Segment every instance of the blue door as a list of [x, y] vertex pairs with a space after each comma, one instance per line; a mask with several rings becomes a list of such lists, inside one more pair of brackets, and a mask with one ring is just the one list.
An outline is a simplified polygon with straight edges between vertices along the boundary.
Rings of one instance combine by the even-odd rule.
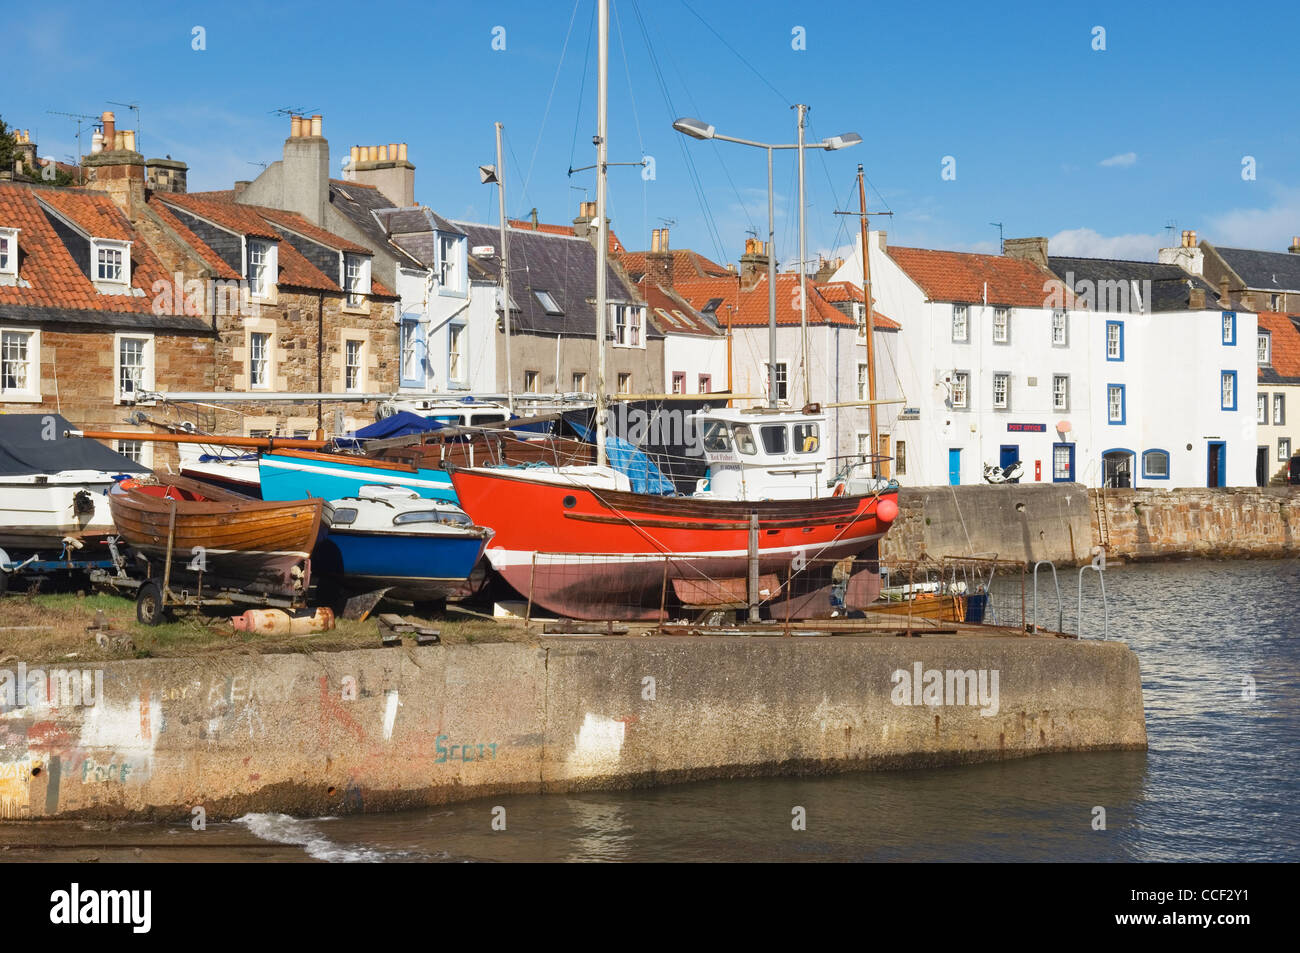
[[1221, 487], [1226, 486], [1226, 442], [1213, 441], [1208, 443], [1207, 452], [1207, 487]]
[[[1005, 471], [1009, 466], [1020, 461], [1019, 449], [1018, 445], [1002, 445], [1000, 448], [999, 466]], [[1018, 477], [1014, 482], [1019, 482]]]
[[961, 452], [960, 448], [950, 448], [949, 453], [949, 481], [952, 486], [960, 485], [961, 461]]

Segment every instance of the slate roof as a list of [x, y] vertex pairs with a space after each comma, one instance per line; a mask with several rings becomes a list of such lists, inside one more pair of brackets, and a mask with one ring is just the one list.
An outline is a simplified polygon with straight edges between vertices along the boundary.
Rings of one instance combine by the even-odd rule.
[[1289, 315], [1277, 312], [1261, 312], [1257, 315], [1259, 328], [1271, 332], [1270, 364], [1259, 366], [1258, 378], [1261, 383], [1276, 384], [1300, 384], [1300, 315]]
[[1056, 279], [1052, 273], [1028, 260], [1000, 255], [991, 255], [889, 246], [886, 252], [922, 290], [930, 301], [962, 303], [978, 303], [984, 301], [986, 283], [988, 304], [998, 306], [1042, 308], [1051, 290], [1045, 290], [1044, 283]]
[[[573, 225], [557, 225], [538, 222], [535, 227], [531, 220], [515, 220], [507, 219], [510, 228], [538, 232], [544, 232], [550, 234], [577, 237]], [[626, 252], [625, 246], [621, 242], [612, 228], [609, 229], [609, 254], [622, 254]]]
[[1190, 310], [1189, 292], [1198, 287], [1206, 292], [1206, 309], [1218, 308], [1218, 291], [1202, 277], [1190, 275], [1177, 265], [1144, 261], [1054, 256], [1049, 256], [1049, 269], [1063, 281], [1067, 281], [1072, 273], [1076, 291], [1079, 291], [1078, 281], [1090, 281], [1095, 290], [1100, 282], [1151, 281], [1151, 303], [1147, 310], [1152, 313]]
[[168, 226], [174, 231], [182, 242], [198, 253], [208, 267], [213, 270], [214, 277], [225, 280], [240, 280], [240, 274], [197, 237], [165, 204], [159, 201], [155, 196], [151, 196], [148, 201], [149, 208]]
[[[154, 282], [171, 280], [171, 276], [106, 193], [67, 188], [61, 189], [16, 184], [0, 183], [0, 226], [18, 228], [18, 283], [0, 286], [0, 320], [20, 322], [60, 322], [100, 327], [210, 331], [210, 323], [196, 316], [154, 315]], [[43, 203], [93, 237], [131, 241], [131, 287], [141, 293], [101, 294], [87, 276], [91, 262], [79, 263], [55, 229], [52, 214], [43, 207]]]
[[[597, 252], [588, 240], [549, 231], [511, 228], [509, 232], [511, 268], [512, 329], [521, 332], [592, 336], [596, 321], [594, 302]], [[470, 247], [499, 244], [499, 226], [453, 221], [453, 225], [467, 236]], [[639, 294], [624, 282], [611, 262], [607, 269], [607, 294], [610, 302], [642, 303]], [[497, 281], [500, 268], [499, 247], [488, 259], [470, 256], [471, 266], [491, 281]], [[548, 315], [534, 292], [540, 290], [549, 292], [563, 311], [563, 315]], [[646, 339], [662, 338], [662, 334], [651, 321], [646, 329]]]
[[1300, 254], [1251, 250], [1209, 245], [1242, 280], [1246, 288], [1254, 290], [1300, 292]]

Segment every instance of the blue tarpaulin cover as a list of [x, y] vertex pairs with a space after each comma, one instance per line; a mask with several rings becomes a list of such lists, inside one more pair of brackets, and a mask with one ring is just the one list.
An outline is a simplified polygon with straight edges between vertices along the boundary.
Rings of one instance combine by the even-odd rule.
[[356, 430], [354, 437], [361, 439], [386, 439], [438, 430], [445, 426], [442, 422], [407, 411], [400, 411], [395, 414]]
[[[629, 477], [633, 492], [658, 495], [669, 495], [676, 492], [673, 483], [667, 479], [646, 453], [620, 437], [607, 435], [606, 450], [610, 466]], [[592, 443], [595, 439], [592, 428], [573, 422], [569, 423], [583, 440]]]

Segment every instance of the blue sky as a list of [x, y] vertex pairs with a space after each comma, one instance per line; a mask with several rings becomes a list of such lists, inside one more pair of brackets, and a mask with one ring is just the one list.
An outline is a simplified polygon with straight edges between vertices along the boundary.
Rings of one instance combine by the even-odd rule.
[[[1300, 15], [1292, 5], [1261, 3], [1231, 11], [1217, 3], [1136, 6], [1124, 3], [1008, 4], [796, 4], [766, 0], [612, 0], [610, 161], [656, 160], [653, 181], [631, 166], [610, 171], [613, 228], [630, 249], [648, 247], [650, 230], [671, 221], [672, 243], [727, 261], [739, 257], [747, 230], [766, 231], [766, 162], [761, 150], [684, 139], [669, 127], [675, 114], [700, 116], [730, 135], [769, 141], [794, 141], [794, 101], [811, 104], [810, 139], [856, 130], [867, 142], [839, 153], [808, 153], [809, 250], [828, 252], [851, 243], [857, 220], [831, 213], [856, 206], [855, 165], [867, 168], [869, 208], [895, 212], [879, 222], [895, 244], [995, 252], [1000, 220], [1007, 236], [1049, 235], [1053, 253], [1152, 258], [1171, 222], [1221, 244], [1283, 249], [1300, 229], [1300, 133], [1292, 54]], [[134, 114], [109, 102], [138, 102], [143, 152], [185, 160], [192, 190], [226, 188], [280, 156], [289, 121], [270, 111], [295, 106], [322, 113], [336, 175], [350, 145], [408, 141], [419, 201], [450, 217], [495, 221], [496, 192], [478, 182], [477, 165], [494, 161], [493, 121], [506, 123], [509, 214], [568, 222], [585, 192], [594, 199], [593, 173], [566, 173], [594, 161], [595, 91], [594, 1], [348, 4], [317, 0], [260, 5], [147, 3], [106, 8], [88, 3], [23, 4], [6, 13], [8, 67], [0, 113], [11, 126], [32, 129], [43, 156], [75, 153], [74, 123], [46, 110], [93, 114], [114, 108], [120, 126], [134, 124]], [[788, 262], [796, 251], [794, 155], [777, 153], [777, 255]], [[941, 180], [943, 157], [955, 158], [956, 179]], [[206, 50], [191, 49], [195, 26], [205, 29]], [[1245, 156], [1255, 158], [1255, 179], [1241, 177]], [[803, 27], [806, 49], [791, 48], [794, 28]], [[505, 50], [492, 49], [495, 27], [504, 27]], [[1105, 28], [1105, 51], [1093, 50], [1097, 26]]]

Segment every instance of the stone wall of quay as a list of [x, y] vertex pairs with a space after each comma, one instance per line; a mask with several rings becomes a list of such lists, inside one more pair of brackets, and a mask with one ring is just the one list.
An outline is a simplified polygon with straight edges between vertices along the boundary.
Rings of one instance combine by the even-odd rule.
[[1141, 560], [1192, 556], [1209, 558], [1278, 557], [1295, 555], [1300, 548], [1300, 487], [1267, 487], [1159, 490], [1155, 489], [1089, 490], [1103, 505], [1105, 525], [1101, 525], [1102, 508], [1094, 507], [1094, 534], [1098, 543], [1105, 541], [1108, 555]]
[[[963, 639], [941, 636], [922, 638], [553, 638], [531, 645], [513, 643], [391, 648], [333, 653], [136, 660], [105, 663], [97, 705], [45, 707], [28, 699], [5, 699], [6, 675], [0, 670], [0, 818], [124, 818], [188, 820], [197, 806], [216, 819], [260, 810], [315, 815], [411, 808], [499, 794], [645, 786], [698, 779], [916, 766], [1010, 758], [1049, 752], [1145, 748], [1146, 738], [1138, 660], [1123, 643], [1008, 637]], [[982, 699], [964, 698], [943, 680], [949, 671], [966, 671], [987, 690]], [[938, 673], [939, 695], [899, 688], [898, 672]]]
[[902, 488], [899, 497], [900, 515], [880, 546], [884, 563], [949, 556], [993, 555], [1030, 564], [1045, 558], [1060, 566], [1086, 563], [1104, 546], [1108, 556], [1127, 559], [1204, 558], [1274, 558], [1300, 553], [1300, 488], [1285, 486], [1257, 488], [1090, 489], [1078, 484], [1023, 484]]

